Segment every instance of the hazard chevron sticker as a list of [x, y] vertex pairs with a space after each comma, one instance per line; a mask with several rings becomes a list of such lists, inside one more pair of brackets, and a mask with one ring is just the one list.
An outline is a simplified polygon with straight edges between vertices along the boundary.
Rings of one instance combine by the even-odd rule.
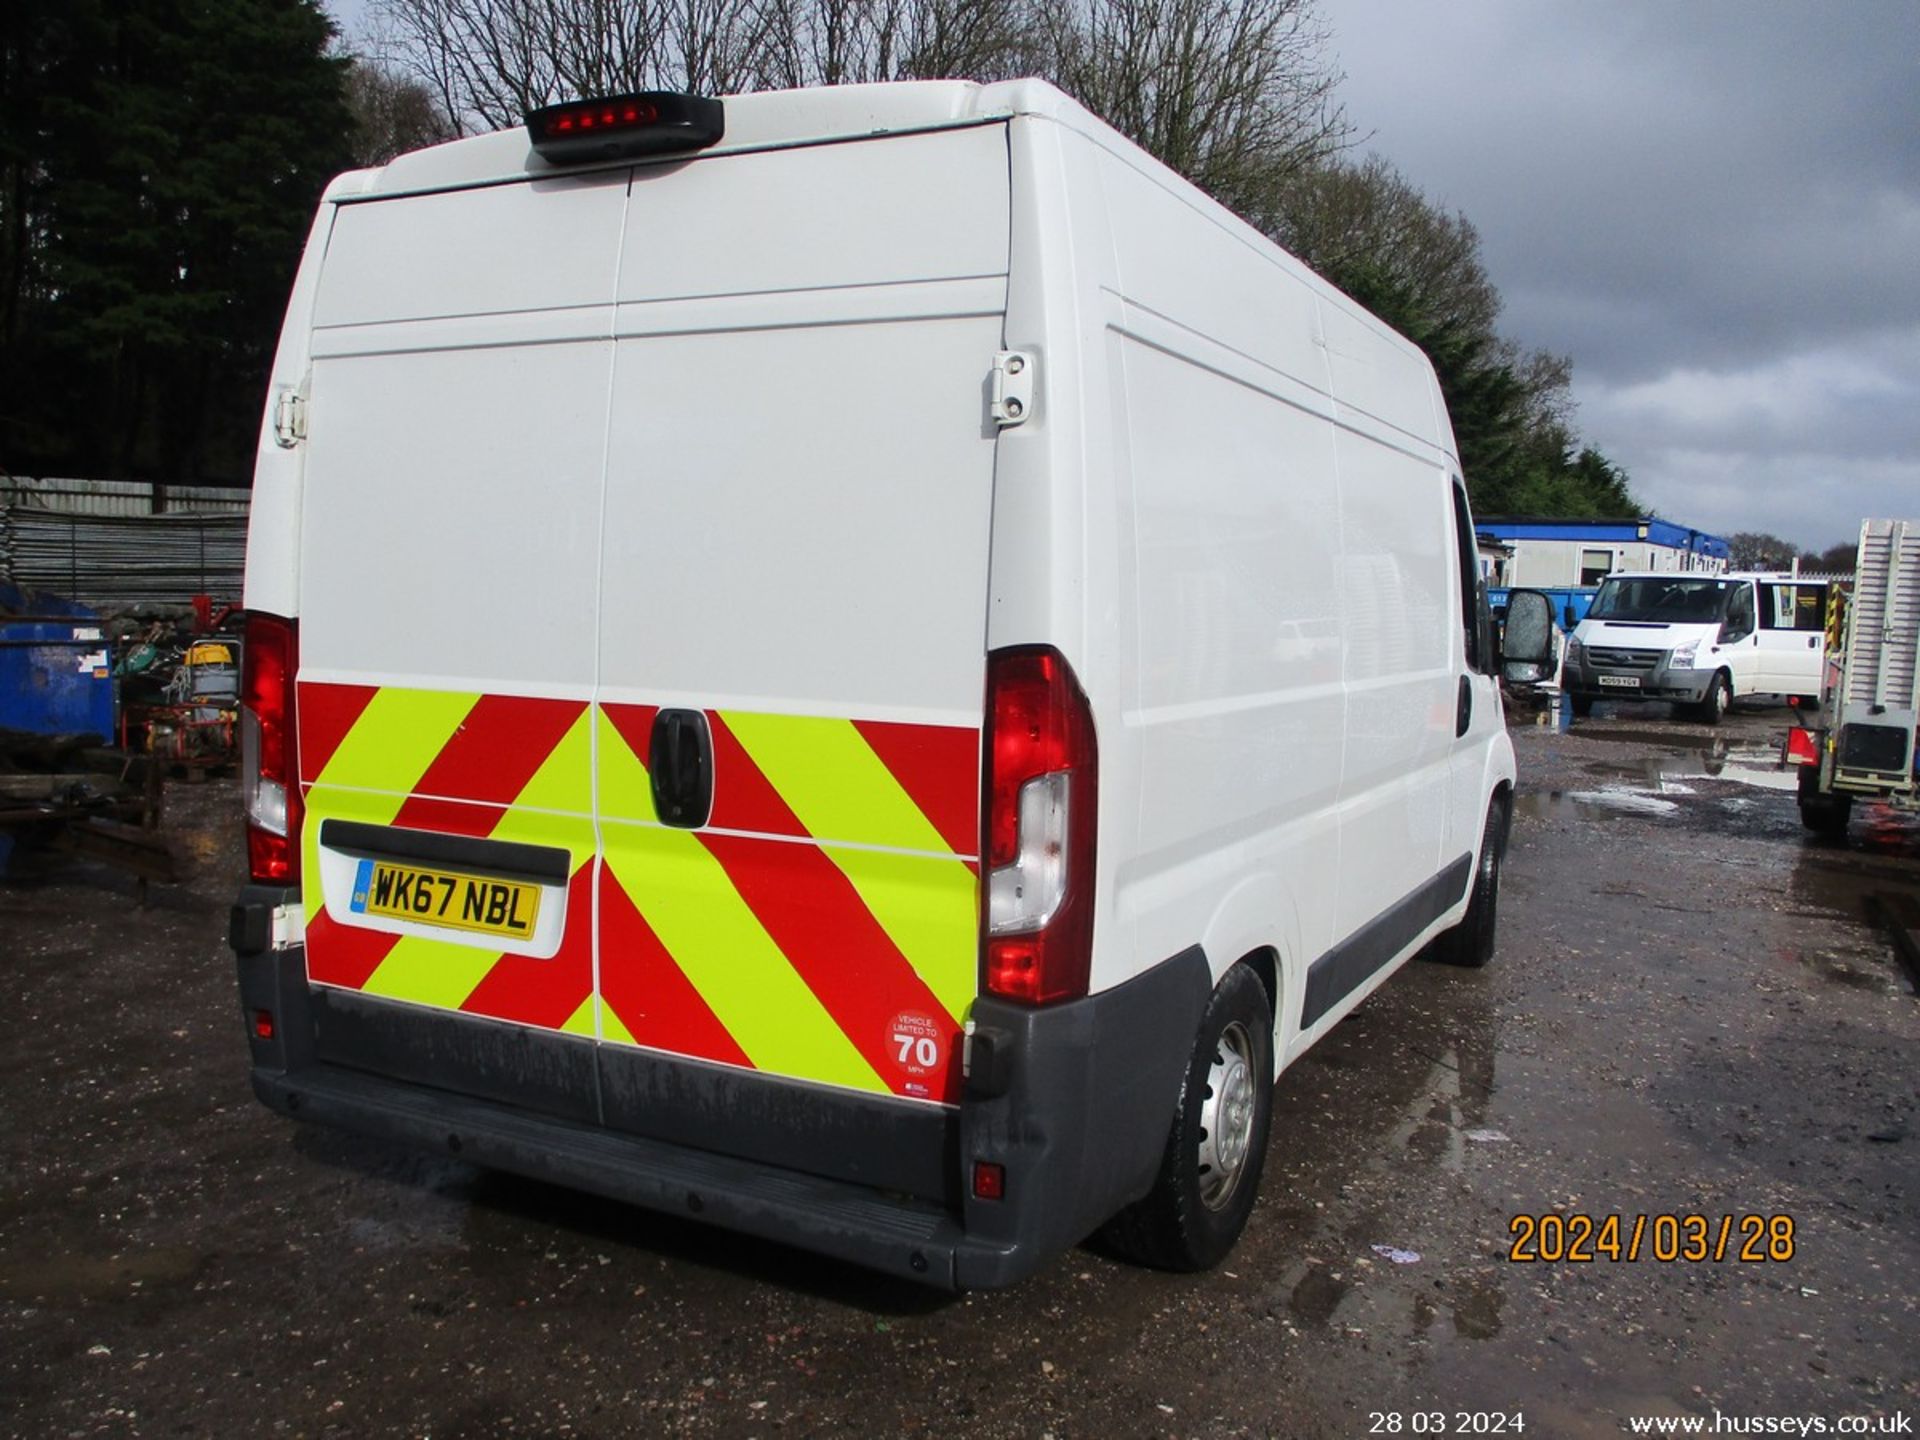
[[[300, 693], [308, 974], [314, 983], [858, 1091], [951, 1103], [958, 1099], [960, 1036], [977, 986], [979, 730], [848, 718], [709, 711], [715, 795], [709, 823], [697, 832], [664, 827], [655, 819], [646, 760], [656, 707], [302, 682]], [[321, 893], [320, 824], [331, 818], [566, 850], [571, 858], [558, 951], [546, 957], [422, 933], [394, 934], [356, 924]]]

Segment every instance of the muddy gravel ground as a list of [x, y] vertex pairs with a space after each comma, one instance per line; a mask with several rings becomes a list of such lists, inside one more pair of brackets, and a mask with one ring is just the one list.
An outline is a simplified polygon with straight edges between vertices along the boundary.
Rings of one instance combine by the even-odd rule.
[[[1141, 1271], [1085, 1246], [1011, 1292], [942, 1297], [754, 1241], [356, 1138], [296, 1127], [253, 1103], [223, 925], [238, 865], [232, 784], [174, 787], [171, 823], [194, 874], [138, 909], [131, 883], [89, 866], [0, 885], [0, 999], [9, 1022], [0, 1075], [0, 1432], [21, 1435], [426, 1435], [1346, 1436], [1413, 1431], [1412, 1412], [1523, 1416], [1526, 1436], [1620, 1435], [1631, 1415], [1920, 1417], [1920, 1001], [1865, 908], [1875, 892], [1920, 892], [1920, 826], [1879, 811], [1860, 813], [1844, 847], [1803, 838], [1786, 776], [1772, 768], [1785, 710], [1739, 711], [1718, 731], [1605, 707], [1569, 732], [1514, 717], [1522, 774], [1495, 964], [1481, 973], [1411, 964], [1281, 1080], [1263, 1195], [1244, 1241], [1222, 1270], [1192, 1278]], [[1640, 1260], [1514, 1263], [1514, 1216], [1708, 1216], [1792, 1217], [1791, 1259], [1736, 1260], [1661, 1263], [1649, 1230]]]

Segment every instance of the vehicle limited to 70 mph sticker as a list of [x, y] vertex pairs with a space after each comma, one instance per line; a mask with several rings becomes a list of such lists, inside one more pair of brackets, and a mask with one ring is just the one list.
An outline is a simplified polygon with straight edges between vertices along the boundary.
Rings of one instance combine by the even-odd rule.
[[944, 1062], [947, 1046], [943, 1028], [933, 1017], [917, 1012], [900, 1012], [890, 1023], [888, 1033], [888, 1053], [907, 1077], [903, 1087], [908, 1094], [931, 1097], [934, 1093], [934, 1082]]

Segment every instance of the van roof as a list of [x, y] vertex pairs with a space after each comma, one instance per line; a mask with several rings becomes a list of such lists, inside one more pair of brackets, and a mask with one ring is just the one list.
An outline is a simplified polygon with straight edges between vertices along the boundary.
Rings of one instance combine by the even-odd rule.
[[[1082, 107], [1046, 81], [1027, 79], [986, 85], [956, 80], [897, 82], [758, 92], [724, 97], [727, 124], [722, 142], [698, 153], [708, 155], [978, 124], [1022, 114], [1048, 115], [1087, 129], [1100, 124]], [[335, 200], [461, 188], [594, 168], [590, 166], [555, 166], [534, 153], [524, 127], [516, 127], [404, 154], [384, 167], [343, 174], [329, 189], [327, 198]], [[605, 162], [616, 169], [646, 162], [627, 159]], [[654, 163], [670, 163], [679, 157], [667, 156]]]
[[[1029, 115], [1055, 121], [1184, 197], [1195, 210], [1270, 257], [1319, 297], [1426, 369], [1433, 405], [1441, 401], [1428, 358], [1417, 346], [1247, 222], [1143, 150], [1053, 84], [1035, 77], [987, 84], [959, 80], [905, 81], [760, 92], [723, 97], [727, 122], [721, 143], [697, 151], [700, 157], [978, 125]], [[346, 203], [537, 180], [545, 176], [680, 163], [680, 157], [610, 160], [600, 165], [557, 167], [534, 153], [523, 125], [402, 155], [384, 167], [344, 173], [329, 186], [323, 201]], [[1437, 441], [1443, 450], [1458, 455], [1444, 420]]]

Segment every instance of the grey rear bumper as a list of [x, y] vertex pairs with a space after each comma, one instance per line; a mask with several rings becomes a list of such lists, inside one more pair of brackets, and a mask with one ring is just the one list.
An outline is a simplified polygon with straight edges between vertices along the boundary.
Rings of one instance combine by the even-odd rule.
[[[301, 949], [239, 953], [240, 990], [252, 1048], [254, 1093], [273, 1110], [304, 1120], [460, 1156], [466, 1160], [793, 1245], [945, 1289], [989, 1288], [1019, 1281], [1147, 1191], [1156, 1175], [1211, 979], [1205, 956], [1195, 946], [1123, 985], [1084, 1000], [1035, 1010], [982, 997], [973, 1004], [973, 1061], [958, 1109], [847, 1094], [706, 1064], [554, 1034], [307, 986]], [[971, 1194], [972, 1165], [981, 1159], [1005, 1166], [1006, 1198], [987, 1202]], [[247, 892], [235, 916], [236, 939], [261, 934], [239, 911], [279, 901], [273, 892]], [[258, 1011], [274, 1016], [271, 1039], [253, 1033]]]

